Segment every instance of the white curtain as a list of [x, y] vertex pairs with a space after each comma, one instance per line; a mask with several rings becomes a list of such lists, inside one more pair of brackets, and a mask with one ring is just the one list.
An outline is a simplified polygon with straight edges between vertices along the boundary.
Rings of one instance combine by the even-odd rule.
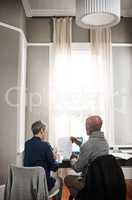
[[[63, 90], [68, 83], [67, 77], [66, 75], [64, 80], [63, 78], [63, 82], [60, 77], [65, 77], [60, 74], [65, 74], [67, 70], [67, 69], [70, 65], [71, 46], [72, 36], [72, 18], [70, 17], [65, 17], [63, 18], [53, 18], [53, 43], [54, 41], [53, 52], [54, 56], [53, 60], [54, 60], [52, 65], [51, 63], [50, 72], [50, 95], [49, 120], [49, 139], [50, 141], [54, 146], [57, 142], [58, 138], [65, 135], [64, 130], [62, 127], [63, 134], [60, 130], [63, 125], [61, 124], [62, 120], [66, 124], [66, 120], [64, 115], [63, 114], [61, 115], [63, 109], [63, 105], [60, 103], [63, 91]], [[60, 118], [62, 119], [60, 122]]]
[[60, 137], [67, 137], [71, 135], [76, 136], [80, 136], [84, 138], [84, 141], [87, 138], [85, 128], [85, 121], [88, 116], [96, 114], [102, 116], [104, 123], [103, 129], [108, 140], [110, 144], [114, 144], [114, 126], [113, 103], [113, 91], [112, 56], [111, 33], [111, 29], [104, 29], [92, 30], [90, 31], [91, 37], [91, 45], [86, 49], [81, 48], [75, 49], [71, 48], [72, 34], [72, 19], [67, 17], [67, 18], [53, 18], [54, 28], [54, 45], [53, 50], [54, 58], [53, 64], [51, 64], [50, 73], [50, 92], [49, 127], [49, 139], [52, 144], [55, 145]]
[[110, 144], [114, 144], [115, 141], [114, 136], [114, 114], [113, 95], [114, 95], [113, 90], [113, 80], [112, 61], [112, 50], [111, 33], [111, 29], [103, 29], [99, 28], [99, 29], [90, 31], [90, 35], [92, 46], [91, 52], [94, 57], [97, 71], [98, 73], [98, 87], [100, 87], [101, 94], [100, 97], [102, 99], [100, 99], [102, 106], [103, 112], [104, 128], [105, 134]]

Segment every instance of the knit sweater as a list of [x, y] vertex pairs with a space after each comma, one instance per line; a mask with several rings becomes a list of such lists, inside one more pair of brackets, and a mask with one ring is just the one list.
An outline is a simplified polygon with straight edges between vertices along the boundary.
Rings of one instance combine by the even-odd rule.
[[96, 131], [96, 132], [91, 133], [88, 140], [83, 144], [80, 146], [80, 150], [79, 159], [76, 161], [71, 161], [72, 168], [77, 172], [82, 172], [82, 176], [85, 176], [87, 172], [88, 165], [95, 159], [100, 156], [107, 155], [109, 152], [109, 146], [104, 136], [104, 133], [100, 131]]

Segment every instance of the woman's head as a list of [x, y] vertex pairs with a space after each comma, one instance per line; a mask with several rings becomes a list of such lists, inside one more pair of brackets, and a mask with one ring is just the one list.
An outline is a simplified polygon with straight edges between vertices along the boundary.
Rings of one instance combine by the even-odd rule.
[[45, 124], [40, 121], [37, 121], [32, 124], [32, 129], [31, 127], [34, 136], [37, 136], [41, 138], [42, 139], [47, 139], [47, 132], [46, 128], [47, 130], [46, 124]]

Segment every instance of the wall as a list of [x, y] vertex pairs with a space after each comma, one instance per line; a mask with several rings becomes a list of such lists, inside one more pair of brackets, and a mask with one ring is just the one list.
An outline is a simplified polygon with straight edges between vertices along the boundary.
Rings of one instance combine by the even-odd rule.
[[132, 43], [132, 28], [131, 30], [132, 22], [132, 18], [122, 18], [120, 24], [112, 28], [112, 42], [115, 43]]
[[[22, 40], [19, 32], [0, 26], [0, 83], [0, 114], [1, 112], [0, 119], [0, 175], [0, 184], [5, 183], [7, 178], [8, 168], [11, 163], [16, 163], [17, 157], [17, 153], [18, 133], [19, 135], [18, 126], [18, 118], [20, 117], [18, 114], [18, 110], [16, 107], [12, 107], [8, 105], [5, 99], [5, 94], [10, 88], [19, 86], [21, 78], [20, 71], [19, 71], [22, 66], [22, 58], [23, 54], [20, 54], [20, 50], [22, 50]], [[0, 21], [8, 24], [22, 29], [26, 32], [25, 20], [26, 18], [20, 0], [2, 0], [0, 3]], [[19, 97], [16, 91], [12, 91], [9, 96], [10, 101], [14, 104], [17, 104], [19, 100]]]
[[48, 124], [48, 112], [49, 114], [48, 108], [48, 104], [49, 80], [49, 47], [43, 46], [39, 46], [41, 47], [28, 47], [28, 51], [27, 58], [28, 58], [27, 63], [27, 86], [28, 102], [26, 116], [26, 123], [27, 127], [26, 138], [30, 138], [32, 135], [31, 128], [31, 124], [37, 120], [41, 120], [47, 124]]
[[[29, 42], [51, 42], [53, 41], [52, 36], [52, 31], [53, 33], [52, 26], [52, 18], [27, 18], [27, 38]], [[132, 24], [132, 18], [122, 18], [120, 24], [119, 24], [113, 28], [112, 29], [112, 42], [117, 43], [131, 43], [132, 41], [132, 36], [131, 38], [132, 32], [131, 26]], [[80, 28], [75, 24], [75, 20], [73, 18], [73, 33], [72, 38], [73, 36], [73, 42], [89, 42], [90, 40], [90, 38], [89, 31], [85, 29]]]
[[26, 32], [26, 18], [25, 13], [23, 7], [21, 3], [21, 0], [1, 0], [0, 3], [0, 22], [3, 22], [11, 25], [14, 26], [18, 27], [24, 30], [25, 34]]
[[[52, 26], [52, 18], [42, 18], [36, 17], [38, 18], [33, 17], [35, 18], [27, 18], [27, 38], [29, 42], [33, 42], [38, 43], [43, 42], [41, 43], [47, 42], [51, 42], [53, 41], [52, 34], [53, 31]], [[79, 28], [75, 23], [73, 18], [73, 42], [88, 42], [89, 40], [89, 32], [87, 30]]]
[[50, 18], [27, 18], [27, 38], [29, 42], [33, 42], [38, 43], [47, 42], [47, 43], [52, 41], [52, 22]]
[[114, 47], [113, 50], [113, 64], [114, 84], [114, 95], [115, 115], [115, 140], [116, 144], [121, 144], [132, 145], [132, 135], [131, 137], [132, 124], [131, 119], [132, 121], [132, 47], [123, 47], [125, 48], [119, 47]]
[[[16, 149], [17, 139], [16, 135], [17, 133], [17, 109], [9, 106], [6, 102], [5, 97], [5, 95], [8, 89], [12, 87], [16, 87], [17, 86], [18, 76], [18, 63], [19, 39], [19, 35], [18, 33], [5, 28], [0, 27], [0, 58], [0, 114], [1, 112], [0, 119], [0, 184], [4, 182], [7, 173], [8, 167], [8, 165], [15, 162], [16, 160]], [[9, 97], [11, 102], [15, 104], [17, 103], [17, 96], [16, 92], [12, 92], [10, 96]]]

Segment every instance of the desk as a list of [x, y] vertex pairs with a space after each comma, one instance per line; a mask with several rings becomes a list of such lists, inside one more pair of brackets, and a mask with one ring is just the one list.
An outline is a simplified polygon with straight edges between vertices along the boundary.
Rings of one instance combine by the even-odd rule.
[[61, 161], [63, 162], [59, 163], [59, 169], [57, 174], [59, 174], [57, 175], [63, 178], [68, 175], [70, 174], [71, 175], [79, 175], [82, 173], [78, 173], [73, 170], [71, 166], [70, 160], [65, 160], [67, 161]]
[[65, 160], [60, 163], [59, 164], [59, 168], [71, 168], [70, 160]]
[[112, 154], [114, 157], [123, 159], [127, 160], [132, 158], [132, 155], [127, 153], [121, 152], [115, 152], [117, 153], [114, 152], [109, 153]]
[[63, 178], [68, 175], [71, 174], [75, 173], [73, 174], [77, 173], [71, 168], [70, 160], [66, 160], [64, 161], [63, 161], [60, 163], [59, 164], [58, 176], [62, 177]]
[[[74, 175], [78, 175], [81, 173], [76, 173], [71, 167], [70, 160], [65, 160], [67, 161], [61, 161], [63, 162], [59, 163], [59, 169], [57, 174], [63, 178], [67, 175], [71, 174]], [[129, 161], [121, 158], [117, 158], [116, 157], [117, 161], [122, 168], [125, 176], [125, 179], [128, 179], [128, 176], [131, 180], [132, 178], [132, 165], [128, 165], [130, 167], [127, 167], [127, 163]]]
[[[116, 157], [117, 161], [118, 162], [120, 166], [127, 166], [125, 167], [129, 166], [130, 167], [131, 166], [132, 168], [132, 158], [130, 159], [123, 159], [119, 157]], [[59, 168], [71, 168], [70, 160], [66, 160], [64, 162], [63, 160], [60, 164], [59, 162]]]

